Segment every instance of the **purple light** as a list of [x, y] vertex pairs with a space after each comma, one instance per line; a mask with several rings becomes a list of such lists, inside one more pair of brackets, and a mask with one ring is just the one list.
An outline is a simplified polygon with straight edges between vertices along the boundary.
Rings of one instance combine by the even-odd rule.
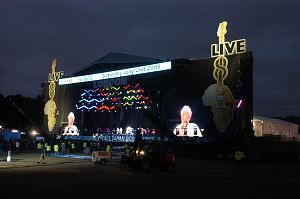
[[241, 104], [242, 104], [243, 100], [239, 100], [239, 102], [237, 106], [237, 108], [240, 108]]

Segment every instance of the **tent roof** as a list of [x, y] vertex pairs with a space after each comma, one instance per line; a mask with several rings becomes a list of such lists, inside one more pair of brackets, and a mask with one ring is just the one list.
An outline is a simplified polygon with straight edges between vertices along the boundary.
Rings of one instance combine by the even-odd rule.
[[282, 125], [293, 125], [298, 126], [298, 124], [296, 124], [289, 122], [279, 119], [266, 117], [257, 116], [253, 116], [253, 121], [261, 121], [265, 122], [278, 123]]

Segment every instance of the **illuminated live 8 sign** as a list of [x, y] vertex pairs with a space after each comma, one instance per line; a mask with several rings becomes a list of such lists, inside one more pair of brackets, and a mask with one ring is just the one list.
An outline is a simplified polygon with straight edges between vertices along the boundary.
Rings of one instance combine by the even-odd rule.
[[160, 63], [143, 66], [125, 69], [107, 72], [100, 73], [82, 76], [59, 79], [59, 85], [71, 84], [78, 83], [93, 81], [108, 79], [120, 77], [131, 76], [135, 75], [148, 73], [161, 71], [166, 70], [170, 70], [171, 68], [171, 62], [162, 62], [164, 63]]
[[237, 54], [246, 52], [246, 39], [242, 39], [231, 41], [225, 41], [225, 35], [227, 32], [227, 22], [225, 21], [221, 23], [220, 24], [217, 33], [218, 38], [219, 36], [219, 43], [217, 44], [212, 44], [211, 47], [211, 57], [216, 57], [228, 55]]

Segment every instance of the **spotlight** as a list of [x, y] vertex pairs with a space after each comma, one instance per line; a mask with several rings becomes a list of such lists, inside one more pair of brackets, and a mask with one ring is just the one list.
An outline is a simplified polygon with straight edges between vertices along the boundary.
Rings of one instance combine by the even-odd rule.
[[36, 136], [38, 134], [34, 129], [32, 132], [31, 130], [31, 135]]

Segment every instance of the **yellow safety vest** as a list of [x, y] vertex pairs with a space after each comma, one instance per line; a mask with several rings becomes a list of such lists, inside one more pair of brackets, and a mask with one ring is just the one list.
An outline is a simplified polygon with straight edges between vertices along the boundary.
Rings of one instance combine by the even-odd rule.
[[57, 152], [58, 152], [59, 148], [59, 146], [58, 145], [54, 145], [54, 151]]
[[106, 150], [107, 152], [111, 152], [111, 148], [110, 145], [107, 145]]

